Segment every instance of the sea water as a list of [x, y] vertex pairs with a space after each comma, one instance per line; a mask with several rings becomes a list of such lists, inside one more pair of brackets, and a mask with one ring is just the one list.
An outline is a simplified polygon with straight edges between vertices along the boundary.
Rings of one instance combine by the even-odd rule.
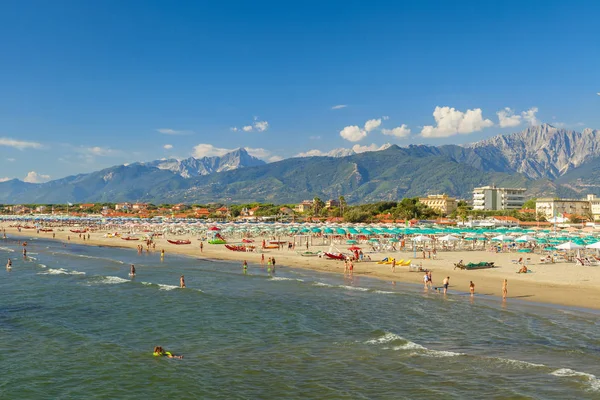
[[[600, 399], [600, 324], [597, 312], [508, 300], [505, 304], [497, 299], [451, 292], [446, 296], [432, 292], [424, 293], [422, 287], [358, 277], [352, 278], [280, 267], [272, 275], [251, 260], [246, 275], [240, 264], [172, 255], [168, 251], [162, 263], [158, 252], [138, 255], [135, 250], [86, 246], [28, 239], [28, 250], [36, 258], [22, 259], [18, 242], [9, 239], [0, 243], [0, 257], [13, 259], [13, 271], [0, 270], [0, 397], [4, 399], [136, 398], [279, 399], [430, 399], [499, 398]], [[185, 357], [182, 361], [151, 355], [156, 344]], [[136, 264], [137, 276], [129, 278], [129, 264]], [[188, 288], [178, 289], [179, 278], [183, 273]]]

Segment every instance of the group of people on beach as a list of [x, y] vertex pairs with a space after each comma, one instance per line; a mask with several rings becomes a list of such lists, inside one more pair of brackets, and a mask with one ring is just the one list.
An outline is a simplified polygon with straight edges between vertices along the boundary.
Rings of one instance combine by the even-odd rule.
[[[426, 271], [423, 277], [424, 285], [424, 290], [432, 289], [432, 288], [438, 291], [442, 291], [443, 289], [443, 294], [447, 294], [447, 292], [449, 285], [449, 281], [450, 277], [448, 276], [444, 278], [441, 287], [433, 287], [432, 278], [432, 271]], [[502, 286], [502, 299], [505, 300], [507, 296], [507, 279], [504, 279]], [[473, 297], [475, 293], [475, 283], [470, 280], [469, 287], [470, 296]]]

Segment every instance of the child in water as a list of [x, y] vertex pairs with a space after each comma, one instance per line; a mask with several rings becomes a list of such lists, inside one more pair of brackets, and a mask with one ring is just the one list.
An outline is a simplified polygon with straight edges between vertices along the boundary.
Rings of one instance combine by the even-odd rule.
[[182, 359], [183, 357], [183, 355], [180, 356], [174, 355], [170, 352], [169, 351], [165, 351], [161, 346], [155, 346], [154, 349], [153, 356], [165, 356], [169, 358], [173, 358]]

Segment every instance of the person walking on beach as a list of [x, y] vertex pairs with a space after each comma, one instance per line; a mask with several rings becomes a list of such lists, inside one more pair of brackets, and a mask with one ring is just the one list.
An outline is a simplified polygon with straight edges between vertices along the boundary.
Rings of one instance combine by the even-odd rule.
[[470, 295], [473, 296], [474, 296], [475, 285], [472, 280], [471, 282], [470, 280], [469, 290], [470, 288]]
[[185, 280], [184, 279], [184, 275], [181, 275], [180, 280], [180, 288], [186, 288]]
[[203, 251], [203, 242], [200, 242], [200, 250], [202, 254]]
[[446, 294], [447, 292], [447, 291], [449, 284], [449, 276], [448, 276], [443, 280], [443, 284], [444, 292], [442, 293]]
[[502, 287], [502, 296], [503, 300], [506, 300], [507, 294], [507, 279], [504, 279]]
[[391, 267], [391, 271], [394, 272], [395, 272], [396, 263], [396, 259], [394, 258], [392, 261]]

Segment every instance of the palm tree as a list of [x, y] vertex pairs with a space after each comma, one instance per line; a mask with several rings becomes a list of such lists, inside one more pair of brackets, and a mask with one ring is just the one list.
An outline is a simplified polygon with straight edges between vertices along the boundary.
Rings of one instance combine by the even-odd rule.
[[339, 199], [340, 217], [343, 216], [344, 208], [345, 208], [347, 203], [346, 202], [345, 198], [342, 194], [341, 196], [340, 194]]

